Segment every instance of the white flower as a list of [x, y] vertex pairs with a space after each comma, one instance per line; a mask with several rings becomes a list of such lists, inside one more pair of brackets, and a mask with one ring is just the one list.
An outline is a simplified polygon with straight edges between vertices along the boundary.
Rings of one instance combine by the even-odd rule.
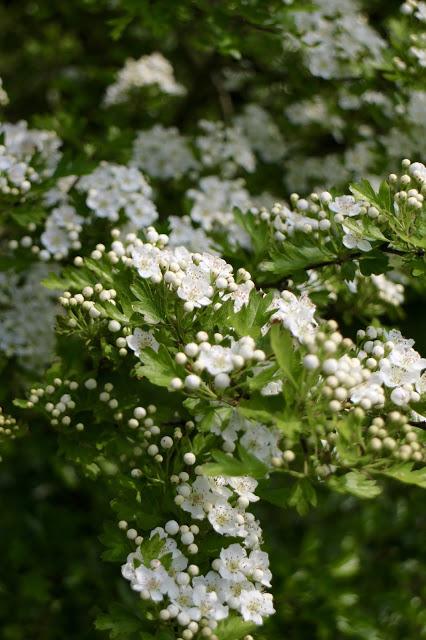
[[133, 584], [136, 580], [136, 575], [135, 571], [137, 567], [143, 562], [143, 558], [139, 546], [134, 553], [133, 551], [127, 556], [126, 563], [121, 566], [121, 572], [124, 578], [128, 580]]
[[315, 305], [311, 302], [308, 296], [304, 293], [298, 298], [292, 293], [288, 291], [284, 291], [279, 297], [274, 298], [268, 310], [276, 310], [270, 319], [270, 323], [278, 319], [285, 327], [289, 329], [293, 336], [297, 338], [302, 342], [314, 333], [317, 323], [314, 317], [316, 309]]
[[150, 569], [142, 565], [135, 569], [135, 580], [132, 585], [132, 588], [136, 591], [147, 591], [151, 600], [155, 602], [160, 602], [166, 593], [170, 597], [176, 594], [178, 590], [176, 585], [163, 566], [161, 565], [155, 569]]
[[258, 483], [255, 479], [248, 476], [243, 476], [239, 477], [235, 476], [228, 478], [228, 485], [240, 496], [247, 499], [251, 502], [255, 502], [259, 500], [259, 499], [254, 493], [258, 484]]
[[1, 77], [0, 80], [0, 106], [4, 106], [8, 104], [9, 100], [8, 96], [3, 86], [3, 82]]
[[230, 348], [223, 347], [219, 345], [213, 345], [209, 350], [201, 350], [197, 359], [197, 364], [208, 371], [212, 375], [216, 375], [220, 373], [228, 373], [232, 371], [234, 367], [233, 360], [232, 361], [233, 353]]
[[174, 247], [182, 245], [191, 250], [192, 251], [212, 251], [211, 243], [210, 239], [202, 228], [194, 228], [190, 219], [189, 216], [177, 217], [179, 216], [169, 216], [168, 221], [171, 231], [169, 235], [169, 246]]
[[214, 292], [213, 288], [207, 279], [206, 274], [201, 268], [194, 265], [188, 268], [182, 279], [181, 283], [177, 290], [177, 295], [184, 300], [193, 303], [195, 307], [205, 306], [211, 304], [211, 298]]
[[140, 357], [142, 349], [149, 347], [157, 353], [160, 345], [154, 336], [152, 332], [143, 330], [139, 328], [136, 328], [131, 336], [127, 336], [126, 340], [129, 347], [134, 351], [136, 356]]
[[247, 551], [239, 544], [235, 543], [226, 548], [223, 548], [220, 553], [218, 571], [222, 577], [231, 581], [246, 581], [245, 571], [247, 564]]
[[158, 218], [158, 213], [155, 204], [149, 199], [142, 195], [137, 194], [133, 199], [132, 197], [132, 201], [125, 205], [124, 210], [126, 215], [136, 228], [142, 228], [151, 224]]
[[268, 593], [263, 593], [256, 590], [251, 590], [242, 592], [241, 597], [241, 612], [242, 616], [245, 621], [251, 621], [258, 625], [263, 624], [263, 617], [271, 615], [275, 612], [273, 605], [272, 595]]
[[132, 258], [134, 266], [137, 268], [139, 275], [144, 278], [156, 278], [161, 279], [162, 275], [159, 265], [161, 258], [161, 253], [158, 248], [150, 244], [142, 244], [144, 245], [139, 245], [133, 248], [132, 253]]
[[354, 197], [349, 195], [338, 197], [333, 201], [329, 205], [329, 209], [334, 212], [342, 215], [351, 217], [359, 215], [362, 207], [360, 203], [356, 202]]
[[398, 406], [407, 406], [411, 398], [411, 395], [409, 391], [401, 387], [395, 387], [390, 394], [390, 398], [393, 403]]
[[253, 455], [267, 464], [270, 464], [272, 457], [280, 456], [281, 455], [278, 444], [279, 435], [267, 427], [260, 424], [247, 422], [244, 435], [241, 437], [240, 442], [243, 447]]
[[[246, 570], [247, 574], [252, 576], [255, 581], [258, 582], [267, 587], [271, 587], [270, 582], [272, 578], [272, 574], [269, 568], [269, 557], [267, 553], [256, 549], [251, 551], [248, 562], [248, 566]], [[257, 576], [255, 572], [260, 572], [262, 575]]]
[[240, 511], [226, 503], [224, 504], [216, 504], [212, 506], [208, 513], [208, 519], [214, 530], [223, 535], [235, 536], [240, 537], [245, 537], [246, 531], [241, 521], [245, 522]]
[[229, 613], [229, 609], [220, 602], [217, 595], [214, 591], [209, 591], [205, 585], [199, 584], [193, 588], [193, 603], [199, 609], [200, 617], [215, 620], [221, 620], [227, 617]]
[[46, 229], [41, 235], [40, 240], [44, 247], [52, 254], [59, 254], [66, 256], [71, 245], [71, 241], [67, 232], [62, 228], [52, 223]]
[[219, 504], [226, 504], [224, 497], [213, 490], [212, 485], [208, 478], [202, 476], [198, 476], [191, 486], [191, 492], [189, 496], [185, 498], [181, 506], [182, 510], [189, 512], [194, 519], [204, 519], [206, 510], [212, 505]]
[[184, 586], [181, 586], [176, 595], [171, 596], [171, 603], [178, 607], [178, 610], [182, 613], [186, 614], [190, 620], [200, 620], [201, 616], [200, 610], [194, 603], [193, 597], [194, 595], [194, 590], [192, 586], [188, 585]]
[[350, 229], [343, 224], [342, 227], [344, 234], [342, 241], [343, 245], [349, 249], [359, 249], [360, 251], [367, 252], [372, 250], [372, 246], [370, 242], [363, 236], [363, 232], [360, 228], [356, 230], [352, 228]]
[[250, 280], [238, 285], [236, 289], [223, 297], [224, 301], [231, 299], [234, 303], [234, 308], [233, 306], [234, 313], [238, 313], [242, 308], [248, 305], [250, 293], [256, 285]]

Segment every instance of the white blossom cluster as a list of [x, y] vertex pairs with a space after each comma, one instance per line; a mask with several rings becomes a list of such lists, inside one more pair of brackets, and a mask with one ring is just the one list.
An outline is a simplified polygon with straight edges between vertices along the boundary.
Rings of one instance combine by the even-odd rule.
[[124, 257], [130, 250], [131, 258], [131, 263], [137, 270], [140, 276], [150, 280], [154, 283], [164, 282], [183, 302], [183, 307], [186, 312], [191, 312], [195, 309], [210, 305], [214, 302], [216, 309], [220, 307], [223, 301], [229, 299], [233, 300], [235, 309], [247, 304], [251, 287], [250, 283], [250, 274], [244, 270], [240, 270], [238, 274], [238, 283], [234, 278], [232, 266], [226, 263], [222, 258], [206, 253], [191, 253], [183, 247], [178, 247], [172, 250], [164, 247], [168, 242], [168, 237], [164, 234], [159, 235], [153, 228], [149, 228], [147, 232], [148, 243], [135, 237], [131, 239], [131, 243], [126, 248], [121, 241], [117, 240], [112, 244], [113, 251], [119, 256]]
[[295, 24], [300, 40], [297, 44], [302, 47], [310, 73], [315, 76], [327, 79], [344, 77], [356, 71], [356, 65], [360, 63], [370, 65], [381, 57], [384, 46], [384, 42], [377, 32], [368, 24], [365, 16], [361, 13], [358, 3], [351, 0], [315, 0], [313, 11], [295, 11], [294, 16]]
[[[214, 378], [214, 386], [218, 391], [225, 390], [232, 384], [230, 375], [255, 362], [261, 362], [266, 358], [265, 353], [256, 347], [255, 341], [249, 336], [243, 337], [236, 341], [230, 336], [228, 340], [230, 347], [222, 344], [225, 340], [221, 334], [215, 334], [215, 344], [209, 343], [207, 332], [198, 332], [197, 337], [197, 342], [191, 342], [184, 346], [184, 351], [176, 353], [176, 362], [181, 365], [189, 366], [189, 372], [183, 381], [179, 378], [174, 378], [171, 382], [172, 389], [179, 389], [184, 386], [190, 390], [198, 389], [202, 383], [201, 373], [205, 372]], [[248, 279], [246, 284], [251, 283], [246, 288], [250, 291], [254, 284]]]
[[204, 166], [210, 169], [216, 167], [222, 172], [225, 177], [232, 177], [240, 168], [248, 172], [252, 172], [255, 170], [256, 160], [252, 150], [250, 142], [245, 136], [242, 129], [236, 124], [232, 126], [227, 126], [221, 121], [200, 120], [199, 125], [202, 133], [196, 137], [195, 142], [199, 152], [201, 160]]
[[39, 252], [40, 259], [47, 261], [52, 257], [58, 261], [66, 257], [71, 249], [76, 250], [81, 249], [81, 244], [79, 239], [85, 220], [82, 216], [78, 215], [76, 209], [71, 203], [69, 196], [69, 192], [78, 179], [75, 175], [60, 177], [57, 181], [55, 187], [47, 191], [44, 197], [44, 204], [51, 209], [49, 216], [46, 218], [44, 230], [40, 237], [40, 242], [43, 248]]
[[[0, 406], [0, 441], [6, 438], [12, 440], [16, 438], [20, 430], [15, 418], [3, 412], [3, 407]], [[0, 454], [0, 456], [0, 462], [2, 459]]]
[[90, 211], [98, 218], [105, 218], [114, 222], [119, 220], [120, 212], [124, 212], [126, 218], [135, 228], [139, 229], [150, 224], [157, 219], [158, 213], [152, 199], [152, 189], [142, 174], [137, 168], [105, 162], [101, 162], [99, 166], [91, 173], [80, 178], [76, 186], [78, 191], [87, 194], [86, 203]]
[[[283, 326], [289, 330], [294, 337], [303, 342], [310, 338], [315, 332], [318, 324], [315, 318], [316, 307], [309, 298], [306, 293], [302, 293], [300, 297], [295, 296], [292, 292], [284, 290], [280, 295], [275, 297], [269, 308], [273, 313], [270, 318], [270, 323], [276, 322], [280, 322]], [[263, 328], [264, 333], [268, 331], [270, 324]]]
[[61, 157], [60, 147], [62, 143], [54, 132], [44, 130], [30, 129], [24, 120], [16, 124], [6, 123], [0, 123], [0, 185], [0, 192], [14, 196], [23, 195], [29, 191], [32, 185], [52, 176]]
[[139, 132], [133, 144], [132, 164], [147, 173], [150, 177], [162, 179], [178, 179], [192, 171], [198, 169], [198, 163], [190, 147], [188, 138], [182, 135], [176, 127], [165, 127], [157, 123], [153, 128]]
[[356, 249], [362, 252], [367, 252], [372, 249], [371, 240], [373, 239], [365, 229], [362, 223], [362, 216], [375, 220], [379, 215], [378, 209], [350, 195], [332, 197], [327, 191], [319, 194], [313, 193], [307, 198], [302, 198], [297, 194], [292, 195], [293, 210], [286, 205], [278, 203], [274, 205], [270, 213], [264, 210], [259, 213], [261, 219], [271, 223], [276, 240], [282, 241], [298, 232], [313, 234], [318, 237], [328, 238], [332, 232], [334, 239], [350, 250]]
[[108, 87], [104, 99], [105, 106], [115, 105], [125, 102], [128, 98], [132, 90], [148, 86], [156, 86], [162, 93], [178, 96], [184, 94], [186, 90], [175, 78], [173, 68], [169, 61], [160, 52], [155, 52], [151, 54], [143, 56], [137, 60], [130, 58], [127, 60], [123, 68], [118, 71], [115, 82]]
[[171, 247], [184, 246], [191, 251], [207, 251], [210, 253], [215, 253], [212, 240], [207, 234], [203, 227], [194, 227], [190, 216], [168, 216], [168, 222], [170, 230], [169, 235], [169, 244]]
[[52, 357], [55, 339], [53, 330], [57, 308], [54, 295], [40, 284], [42, 279], [48, 275], [48, 270], [44, 265], [36, 264], [23, 275], [10, 271], [0, 272], [0, 349], [8, 357], [16, 357], [21, 365], [28, 369], [34, 369], [46, 366]]
[[242, 179], [228, 180], [222, 180], [216, 176], [202, 177], [196, 188], [188, 189], [186, 196], [193, 202], [190, 212], [190, 216], [193, 222], [197, 223], [207, 232], [215, 229], [226, 229], [229, 234], [229, 240], [244, 246], [248, 243], [241, 228], [236, 225], [233, 214], [233, 208], [236, 207], [245, 212], [251, 205], [250, 193], [246, 190]]
[[[221, 424], [213, 424], [211, 430], [216, 435], [220, 436], [223, 440], [223, 450], [228, 453], [235, 451], [237, 444], [241, 445], [255, 457], [269, 467], [276, 466], [281, 466], [283, 460], [291, 463], [294, 459], [294, 453], [288, 450], [284, 451], [280, 445], [282, 438], [282, 434], [276, 429], [267, 426], [259, 422], [247, 419], [236, 411], [233, 411], [228, 421], [225, 421]], [[272, 386], [262, 395], [276, 395], [281, 392], [280, 384], [275, 383], [268, 383]]]
[[279, 162], [283, 157], [286, 151], [283, 137], [279, 128], [267, 111], [258, 105], [254, 104], [249, 104], [244, 109], [242, 113], [234, 118], [235, 125], [243, 134], [248, 141], [253, 151], [257, 153], [264, 162], [269, 163]]
[[0, 76], [0, 107], [5, 106], [9, 103], [9, 98], [5, 89], [4, 88], [2, 79]]
[[[231, 610], [238, 612], [244, 620], [260, 625], [264, 618], [274, 613], [272, 596], [264, 590], [270, 586], [271, 575], [268, 555], [260, 549], [262, 531], [253, 514], [246, 511], [250, 504], [258, 500], [254, 492], [258, 483], [251, 477], [206, 477], [200, 474], [191, 484], [189, 473], [183, 472], [170, 478], [177, 486], [176, 504], [194, 520], [199, 521], [207, 520], [212, 528], [220, 535], [243, 538], [243, 544], [235, 543], [222, 547], [218, 558], [212, 561], [210, 570], [204, 575], [200, 575], [199, 566], [189, 563], [189, 556], [196, 556], [198, 549], [196, 542], [200, 529], [197, 524], [181, 525], [175, 520], [168, 521], [163, 528], [159, 527], [150, 532], [150, 540], [157, 537], [164, 543], [161, 550], [149, 564], [145, 562], [141, 548], [130, 554], [122, 568], [122, 575], [131, 582], [132, 589], [139, 592], [143, 599], [163, 604], [158, 616], [163, 620], [176, 620], [179, 626], [187, 628], [182, 633], [182, 637], [190, 639], [201, 629], [203, 636], [215, 638], [214, 632], [219, 621], [227, 617]], [[184, 459], [193, 464], [192, 454], [186, 454]], [[133, 530], [127, 530], [128, 537], [133, 538]], [[171, 559], [164, 563], [166, 555]], [[120, 523], [124, 529], [127, 523]]]
[[397, 307], [403, 304], [405, 299], [404, 292], [404, 285], [400, 282], [396, 282], [383, 274], [377, 274], [379, 275], [371, 274], [371, 280], [376, 288], [380, 299], [389, 304]]
[[[424, 26], [426, 22], [426, 3], [422, 0], [406, 0], [401, 6], [401, 12], [404, 14], [412, 17], [420, 28], [418, 33], [412, 34], [411, 45], [409, 48], [409, 52], [416, 64], [423, 70], [426, 66], [426, 30]], [[401, 60], [397, 58], [396, 62], [401, 69], [406, 70], [406, 64]]]

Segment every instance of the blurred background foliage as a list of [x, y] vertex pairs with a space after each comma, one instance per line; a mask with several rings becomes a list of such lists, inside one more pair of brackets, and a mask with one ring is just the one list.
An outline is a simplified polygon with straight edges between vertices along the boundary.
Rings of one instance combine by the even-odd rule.
[[[319, 92], [332, 96], [335, 86], [317, 77], [308, 82], [300, 69], [297, 52], [283, 51], [278, 27], [288, 20], [288, 7], [282, 0], [245, 1], [81, 0], [58, 2], [51, 0], [4, 0], [0, 4], [0, 73], [11, 100], [3, 115], [8, 121], [28, 120], [31, 126], [55, 130], [64, 141], [63, 173], [92, 166], [102, 159], [127, 162], [134, 130], [151, 126], [158, 120], [191, 133], [199, 117], [228, 118], [243, 104], [260, 96], [293, 145], [297, 130], [287, 131], [282, 107]], [[350, 637], [362, 640], [415, 640], [426, 637], [425, 509], [422, 491], [389, 484], [385, 495], [378, 501], [364, 501], [327, 493], [320, 494], [320, 507], [303, 517], [268, 506], [260, 507], [274, 574], [274, 586], [279, 612], [255, 637], [292, 640], [337, 640]], [[115, 566], [101, 561], [102, 546], [99, 540], [102, 523], [109, 515], [108, 497], [102, 486], [79, 476], [74, 467], [56, 456], [56, 436], [37, 424], [31, 426], [31, 435], [8, 445], [0, 465], [1, 520], [0, 589], [0, 627], [3, 640], [88, 640], [102, 635], [93, 628], [94, 615], [114, 601], [126, 602], [128, 589]], [[137, 57], [160, 49], [173, 63], [177, 77], [189, 90], [183, 98], [145, 104], [138, 98], [125, 105], [103, 110], [100, 105], [104, 92], [127, 57]], [[419, 351], [426, 353], [424, 282], [409, 297], [400, 330], [416, 339]], [[378, 31], [385, 33], [388, 18], [398, 9], [399, 1], [375, 0], [363, 4]], [[303, 137], [304, 153], [329, 152], [340, 145], [326, 131]], [[279, 172], [268, 167], [253, 178], [281, 198], [289, 195]], [[223, 71], [246, 71], [248, 80], [229, 95], [223, 86]], [[166, 189], [160, 206], [163, 216], [177, 211], [180, 204]], [[381, 76], [381, 84], [392, 82]]]

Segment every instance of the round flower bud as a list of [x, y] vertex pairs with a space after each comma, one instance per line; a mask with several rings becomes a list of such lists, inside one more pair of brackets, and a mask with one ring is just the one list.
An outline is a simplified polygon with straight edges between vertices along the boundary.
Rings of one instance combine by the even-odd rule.
[[118, 321], [114, 320], [110, 320], [108, 324], [108, 327], [109, 331], [113, 332], [117, 332], [120, 331], [121, 327], [120, 323]]
[[175, 377], [170, 381], [170, 385], [171, 389], [176, 390], [180, 390], [183, 386], [183, 382], [180, 378], [176, 377]]
[[182, 352], [178, 352], [175, 357], [175, 360], [177, 364], [181, 365], [185, 365], [187, 361], [187, 356]]
[[229, 375], [225, 373], [220, 373], [215, 376], [214, 381], [214, 385], [216, 389], [221, 390], [225, 389], [229, 387], [231, 381]]
[[196, 460], [196, 456], [191, 452], [188, 452], [184, 454], [183, 459], [185, 464], [191, 466], [195, 464]]
[[304, 357], [303, 361], [304, 367], [308, 370], [314, 370], [318, 368], [320, 363], [319, 359], [316, 355], [312, 354], [309, 354]]
[[165, 527], [165, 531], [170, 535], [174, 536], [175, 535], [179, 532], [179, 525], [175, 520], [171, 520], [166, 523]]
[[187, 546], [188, 545], [192, 544], [194, 541], [194, 534], [193, 536], [192, 532], [187, 532], [183, 534], [182, 533], [181, 540], [182, 544]]
[[149, 446], [147, 450], [148, 455], [153, 456], [157, 455], [159, 451], [157, 445], [153, 444]]
[[185, 385], [188, 389], [193, 390], [195, 390], [199, 388], [201, 383], [201, 378], [198, 376], [194, 374], [189, 374], [185, 379]]
[[165, 449], [169, 449], [173, 447], [173, 439], [169, 436], [165, 436], [161, 439], [160, 443], [161, 447]]
[[283, 452], [283, 459], [287, 462], [293, 462], [295, 459], [295, 454], [292, 450], [288, 449]]
[[185, 347], [184, 349], [185, 353], [188, 357], [194, 357], [198, 354], [199, 348], [197, 344], [195, 343], [188, 343]]
[[146, 414], [146, 410], [142, 407], [136, 407], [133, 412], [134, 417], [139, 420], [145, 418]]
[[132, 528], [130, 530], [129, 528], [126, 534], [128, 539], [131, 540], [135, 540], [137, 536], [138, 535], [136, 530]]

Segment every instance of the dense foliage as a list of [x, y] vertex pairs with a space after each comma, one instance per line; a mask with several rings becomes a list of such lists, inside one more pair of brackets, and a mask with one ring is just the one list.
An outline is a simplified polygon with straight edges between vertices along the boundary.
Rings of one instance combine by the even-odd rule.
[[21, 0], [1, 6], [0, 81], [0, 477], [4, 540], [0, 577], [0, 615], [4, 640], [108, 637], [120, 640], [344, 639], [391, 640], [426, 638], [423, 491], [426, 487], [426, 337], [422, 330], [426, 288], [426, 174], [424, 142], [426, 129], [426, 3], [419, 0], [400, 2], [336, 0], [112, 1], [77, 0], [73, 4]]

